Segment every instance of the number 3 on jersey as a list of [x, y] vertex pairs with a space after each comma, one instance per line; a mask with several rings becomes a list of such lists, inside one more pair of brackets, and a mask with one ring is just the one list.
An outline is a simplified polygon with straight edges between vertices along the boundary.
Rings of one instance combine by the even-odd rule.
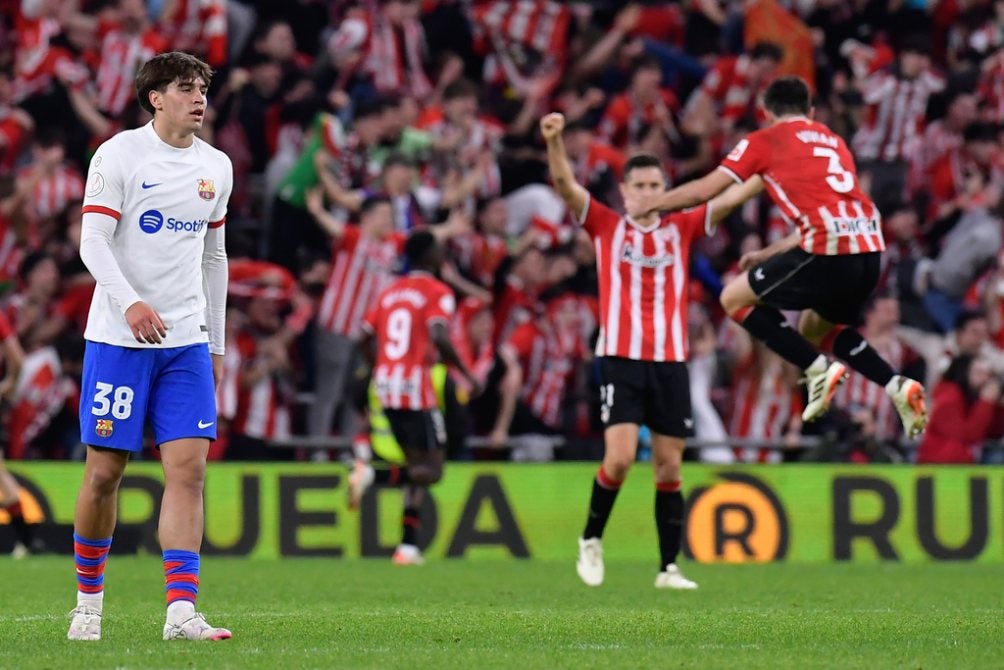
[[404, 308], [399, 308], [392, 311], [387, 317], [386, 326], [384, 352], [389, 360], [400, 360], [409, 349], [410, 345], [412, 322], [412, 316], [409, 310]]
[[114, 418], [121, 420], [128, 419], [131, 414], [131, 405], [134, 398], [134, 390], [127, 386], [114, 387], [111, 383], [97, 382], [94, 403], [91, 411], [94, 416], [106, 416], [110, 412]]
[[845, 170], [841, 163], [839, 154], [833, 149], [825, 147], [814, 147], [813, 152], [813, 156], [827, 158], [829, 162], [827, 170], [830, 176], [826, 177], [826, 182], [832, 189], [838, 193], [847, 193], [854, 189], [854, 176], [852, 172]]

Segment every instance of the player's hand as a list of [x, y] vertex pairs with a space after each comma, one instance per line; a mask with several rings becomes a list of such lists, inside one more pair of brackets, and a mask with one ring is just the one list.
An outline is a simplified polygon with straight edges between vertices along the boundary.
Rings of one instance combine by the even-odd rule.
[[646, 217], [659, 209], [659, 201], [662, 194], [639, 194], [630, 196], [625, 199], [625, 209], [630, 216], [637, 219]]
[[545, 141], [551, 141], [560, 136], [564, 129], [565, 125], [565, 119], [562, 113], [550, 113], [543, 117], [540, 122], [540, 129]]
[[211, 354], [214, 383], [214, 387], [218, 389], [223, 377], [224, 359], [224, 355], [215, 354]]
[[741, 271], [745, 271], [760, 263], [764, 260], [762, 251], [751, 251], [742, 255], [739, 262], [739, 268]]
[[158, 313], [147, 303], [140, 301], [130, 306], [125, 313], [126, 320], [136, 340], [141, 343], [160, 344], [167, 334], [166, 326]]

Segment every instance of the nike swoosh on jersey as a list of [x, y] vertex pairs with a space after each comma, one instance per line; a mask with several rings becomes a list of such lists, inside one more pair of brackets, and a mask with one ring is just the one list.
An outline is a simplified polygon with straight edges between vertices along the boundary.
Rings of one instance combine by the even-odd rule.
[[144, 181], [141, 185], [142, 189], [147, 189], [155, 187], [160, 185], [163, 183], [158, 183], [148, 184]]
[[206, 423], [201, 420], [198, 423], [198, 428], [200, 429], [204, 429], [209, 427], [213, 425], [215, 422], [210, 422]]

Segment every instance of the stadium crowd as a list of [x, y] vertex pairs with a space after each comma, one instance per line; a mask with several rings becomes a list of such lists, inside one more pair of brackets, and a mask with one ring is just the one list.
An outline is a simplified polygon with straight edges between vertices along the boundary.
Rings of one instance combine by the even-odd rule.
[[682, 0], [678, 2], [557, 2], [550, 0], [294, 0], [5, 0], [0, 5], [0, 268], [7, 376], [2, 384], [9, 458], [79, 458], [77, 411], [83, 328], [94, 283], [78, 257], [83, 176], [92, 150], [113, 134], [149, 120], [134, 98], [133, 77], [140, 63], [165, 50], [197, 53], [215, 68], [203, 137], [231, 156], [236, 180], [226, 224], [231, 279], [226, 373], [218, 395], [225, 436], [213, 445], [213, 458], [305, 458], [337, 454], [273, 447], [296, 434], [352, 440], [365, 433], [365, 371], [355, 346], [363, 316], [381, 287], [402, 267], [402, 245], [409, 232], [428, 226], [451, 250], [441, 275], [459, 296], [452, 341], [484, 390], [457, 378], [444, 383], [453, 458], [594, 458], [602, 453], [598, 384], [591, 354], [597, 322], [595, 249], [550, 187], [537, 122], [547, 112], [560, 109], [569, 121], [564, 138], [578, 178], [595, 197], [617, 208], [623, 164], [634, 151], [656, 154], [674, 185], [708, 172], [759, 120], [758, 95], [777, 74], [799, 74], [815, 87], [815, 114], [852, 144], [863, 185], [883, 212], [887, 246], [881, 285], [859, 325], [869, 344], [932, 389], [931, 422], [920, 445], [905, 445], [893, 405], [879, 387], [852, 373], [824, 422], [803, 427], [798, 373], [723, 316], [716, 297], [742, 257], [787, 234], [789, 223], [764, 199], [749, 204], [693, 249], [689, 331], [695, 439], [708, 446], [694, 456], [715, 462], [801, 460], [980, 462], [995, 458], [983, 445], [1004, 435], [1004, 260], [1002, 234], [1004, 157], [1004, 1]]

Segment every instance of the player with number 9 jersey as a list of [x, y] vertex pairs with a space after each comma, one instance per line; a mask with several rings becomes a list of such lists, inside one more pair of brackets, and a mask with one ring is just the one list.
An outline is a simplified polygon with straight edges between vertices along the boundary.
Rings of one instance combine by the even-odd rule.
[[375, 305], [364, 318], [363, 328], [376, 335], [376, 364], [373, 376], [377, 397], [384, 409], [430, 410], [437, 407], [431, 376], [431, 367], [437, 360], [437, 352], [430, 338], [430, 326], [438, 320], [447, 326], [455, 310], [453, 294], [449, 287], [427, 272], [413, 272], [391, 284], [379, 297]]

